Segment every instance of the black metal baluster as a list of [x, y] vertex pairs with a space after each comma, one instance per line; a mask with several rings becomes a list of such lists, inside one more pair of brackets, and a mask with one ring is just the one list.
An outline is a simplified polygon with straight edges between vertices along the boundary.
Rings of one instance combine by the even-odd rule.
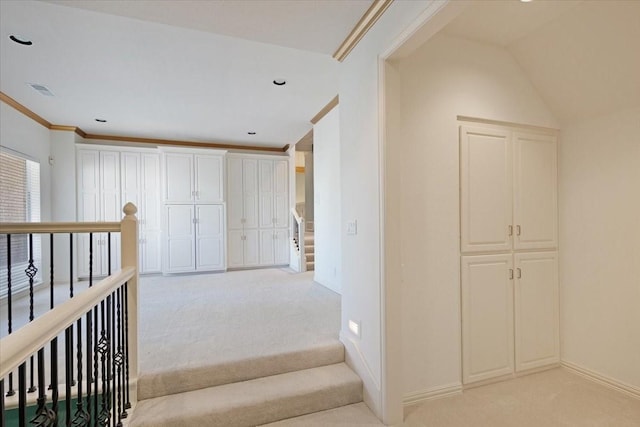
[[94, 425], [98, 426], [99, 414], [99, 367], [98, 363], [99, 347], [98, 322], [98, 306], [96, 305], [93, 310], [94, 319], [93, 328], [93, 338], [94, 342], [93, 359], [94, 357], [93, 366], [94, 390], [95, 390], [94, 397], [94, 402], [93, 406], [94, 412], [93, 421], [94, 419]]
[[93, 361], [92, 346], [93, 342], [92, 337], [93, 330], [92, 321], [92, 317], [93, 309], [86, 313], [86, 326], [87, 330], [86, 335], [87, 339], [86, 350], [87, 356], [86, 354], [87, 390], [87, 401], [86, 410], [89, 421], [91, 420], [92, 404], [92, 390], [93, 382], [92, 367]]
[[117, 377], [116, 362], [117, 347], [116, 322], [116, 294], [114, 291], [112, 294], [112, 303], [111, 308], [112, 312], [111, 337], [112, 348], [111, 346], [112, 360], [112, 369], [111, 373], [112, 379], [112, 388], [111, 390], [112, 400], [111, 404], [112, 408], [112, 413], [113, 427], [117, 427], [116, 426], [118, 420], [116, 416], [117, 412], [117, 386], [116, 381]]
[[121, 301], [122, 295], [121, 288], [117, 288], [116, 292], [117, 312], [116, 310], [117, 328], [116, 330], [117, 334], [117, 352], [114, 358], [115, 364], [117, 368], [117, 410], [118, 420], [117, 427], [122, 427], [122, 414], [123, 410], [122, 401], [122, 388], [123, 390], [122, 377], [123, 372], [122, 369], [123, 360], [122, 343], [122, 333], [121, 310]]
[[51, 409], [56, 415], [56, 419], [53, 425], [56, 426], [58, 425], [58, 400], [59, 396], [58, 385], [58, 343], [58, 339], [56, 336], [51, 343], [51, 379], [52, 401], [52, 405]]
[[[129, 376], [129, 335], [128, 333], [129, 329], [128, 318], [129, 314], [128, 309], [128, 282], [125, 282], [124, 287], [124, 313], [125, 325], [124, 329], [125, 333], [125, 358], [126, 380], [126, 398], [125, 409], [130, 409], [131, 407], [130, 399]], [[128, 416], [126, 410], [123, 415], [124, 417]]]
[[26, 362], [20, 365], [18, 369], [18, 384], [19, 406], [19, 427], [26, 427], [26, 409], [27, 405], [26, 386]]
[[72, 384], [72, 363], [73, 365], [71, 342], [70, 336], [72, 335], [72, 328], [70, 325], [65, 331], [65, 386], [66, 390], [65, 399], [66, 421], [67, 427], [71, 427], [71, 402], [72, 396], [71, 392]]
[[[8, 321], [8, 334], [12, 334], [12, 281], [11, 272], [12, 268], [11, 253], [11, 235], [7, 233], [7, 288], [8, 292], [7, 297]], [[11, 371], [8, 378], [8, 390], [6, 394], [7, 397], [15, 395], [15, 391], [13, 388], [13, 374]]]
[[30, 422], [31, 425], [37, 426], [48, 427], [53, 426], [56, 420], [56, 414], [50, 409], [46, 405], [45, 378], [45, 373], [44, 368], [45, 360], [44, 347], [38, 351], [38, 381], [39, 395], [37, 401], [37, 408], [35, 416]]
[[77, 351], [76, 355], [77, 361], [77, 396], [76, 411], [72, 423], [72, 427], [89, 426], [90, 417], [86, 410], [84, 410], [83, 397], [83, 374], [82, 351], [82, 317], [76, 321], [77, 331]]
[[3, 427], [6, 425], [5, 412], [5, 407], [4, 386], [4, 379], [0, 379], [0, 426]]
[[[25, 270], [26, 275], [29, 277], [29, 322], [32, 322], [34, 318], [34, 278], [37, 273], [38, 269], [35, 267], [33, 257], [33, 234], [29, 233], [28, 237], [29, 255], [28, 266]], [[32, 393], [36, 391], [34, 376], [34, 356], [30, 355], [30, 386], [27, 393]]]
[[107, 235], [107, 241], [108, 247], [107, 245], [108, 255], [107, 254], [108, 261], [108, 275], [110, 276], [112, 271], [112, 267], [111, 252], [111, 232], [108, 232]]
[[[73, 233], [69, 233], [70, 241], [70, 273], [69, 271], [70, 277], [70, 298], [73, 298], [74, 294], [73, 279], [74, 276], [73, 271]], [[70, 330], [70, 337], [69, 335], [70, 347], [71, 353], [73, 353], [74, 344], [74, 340], [73, 331], [74, 325], [72, 324], [69, 326]], [[67, 367], [70, 371], [70, 377], [71, 385], [74, 386], [77, 384], [74, 378], [73, 363], [72, 363]], [[67, 412], [67, 417], [70, 418], [70, 412]]]
[[110, 409], [110, 355], [110, 335], [111, 311], [110, 307], [111, 303], [111, 297], [107, 295], [106, 302], [106, 318], [105, 315], [105, 301], [101, 301], [101, 337], [99, 347], [99, 351], [101, 355], [102, 381], [102, 392], [101, 407], [99, 425], [104, 427], [109, 425]]

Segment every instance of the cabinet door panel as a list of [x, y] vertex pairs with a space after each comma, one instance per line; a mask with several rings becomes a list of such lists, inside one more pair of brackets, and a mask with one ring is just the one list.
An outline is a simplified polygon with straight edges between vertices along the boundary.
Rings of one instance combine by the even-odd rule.
[[512, 373], [514, 368], [513, 335], [513, 288], [509, 273], [512, 268], [512, 257], [509, 253], [500, 255], [462, 256], [462, 321], [463, 343], [463, 383], [466, 384]]
[[141, 246], [141, 265], [142, 263], [144, 273], [155, 273], [161, 271], [161, 232], [158, 230], [147, 230], [142, 238], [143, 242]]
[[195, 155], [195, 200], [200, 203], [218, 203], [222, 202], [224, 198], [223, 189], [223, 156], [215, 156]]
[[258, 164], [257, 160], [251, 159], [243, 159], [243, 200], [244, 198], [243, 208], [244, 228], [257, 228], [259, 220], [258, 217]]
[[244, 234], [242, 230], [229, 230], [228, 235], [228, 267], [232, 268], [244, 266]]
[[164, 153], [164, 192], [164, 198], [167, 203], [188, 203], [193, 201], [194, 195], [194, 176], [193, 155], [189, 154], [169, 153]]
[[171, 205], [166, 207], [166, 232], [167, 236], [166, 241], [166, 267], [168, 272], [172, 272], [191, 271], [195, 269], [194, 242], [194, 207], [191, 205]]
[[227, 164], [227, 214], [229, 230], [242, 229], [244, 216], [243, 213], [243, 160], [240, 158], [229, 158]]
[[222, 205], [198, 205], [196, 209], [196, 268], [199, 270], [217, 270], [224, 269], [224, 213]]
[[160, 159], [158, 154], [143, 154], [141, 158], [142, 165], [141, 184], [143, 212], [142, 225], [145, 230], [161, 230], [160, 193]]
[[529, 253], [515, 254], [516, 279], [515, 288], [515, 302], [516, 370], [521, 371], [559, 362], [559, 310], [557, 253], [553, 252], [544, 252], [540, 253]]
[[138, 219], [141, 220], [143, 215], [143, 209], [140, 196], [141, 192], [140, 180], [141, 178], [141, 161], [139, 153], [123, 152], [121, 155], [121, 175], [122, 197], [122, 202], [123, 206], [130, 202], [136, 205], [138, 209]]
[[275, 175], [274, 184], [274, 213], [275, 221], [274, 226], [279, 228], [282, 227], [288, 227], [290, 215], [289, 212], [289, 191], [288, 168], [288, 161], [284, 160], [279, 160], [274, 162]]
[[255, 266], [259, 265], [259, 237], [258, 230], [245, 230], [244, 233], [245, 237], [244, 244], [244, 266]]
[[514, 221], [517, 227], [517, 231], [514, 244], [516, 249], [528, 249], [551, 248], [557, 248], [557, 146], [555, 137], [536, 134], [514, 133], [514, 170], [515, 184]]
[[260, 230], [260, 265], [274, 265], [274, 249], [275, 235], [273, 229], [266, 230]]
[[99, 202], [100, 184], [100, 169], [99, 152], [91, 150], [78, 150], [78, 168], [77, 172], [78, 180], [78, 193], [79, 198], [78, 217], [79, 221], [98, 221], [100, 218], [100, 206]]
[[260, 201], [259, 212], [259, 228], [273, 227], [275, 221], [274, 204], [274, 179], [273, 160], [259, 160], [259, 197]]
[[289, 247], [289, 239], [288, 237], [289, 233], [288, 229], [276, 229], [274, 232], [275, 236], [274, 249], [274, 264], [279, 265], [284, 265], [289, 263], [289, 254], [290, 256]]
[[510, 250], [512, 245], [509, 231], [512, 224], [512, 158], [509, 132], [490, 128], [481, 128], [461, 127], [461, 156], [461, 252], [494, 251]]

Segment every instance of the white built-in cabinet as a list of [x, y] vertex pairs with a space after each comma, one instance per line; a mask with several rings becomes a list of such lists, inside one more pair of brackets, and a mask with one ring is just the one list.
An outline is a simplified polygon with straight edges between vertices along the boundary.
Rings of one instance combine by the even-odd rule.
[[[152, 273], [161, 271], [160, 169], [160, 159], [158, 154], [153, 150], [106, 147], [89, 147], [78, 144], [77, 157], [77, 185], [78, 195], [77, 204], [79, 221], [120, 221], [123, 216], [122, 209], [126, 203], [131, 202], [135, 204], [138, 210], [137, 215], [139, 222], [139, 273]], [[89, 235], [78, 235], [78, 276], [84, 278], [90, 275], [101, 276], [109, 274], [108, 257], [109, 241], [107, 233], [94, 233], [93, 238], [92, 269], [89, 269]], [[111, 271], [120, 268], [120, 233], [111, 233]]]
[[163, 190], [164, 208], [163, 221], [165, 234], [163, 250], [164, 256], [163, 273], [177, 273], [201, 271], [217, 271], [226, 269], [225, 242], [224, 167], [225, 152], [209, 150], [178, 150], [163, 152]]
[[160, 157], [158, 153], [124, 151], [120, 154], [121, 165], [122, 205], [131, 202], [138, 207], [137, 215], [139, 226], [139, 267], [141, 273], [156, 273], [161, 271], [161, 214], [159, 177], [160, 179]]
[[[111, 151], [92, 149], [77, 149], [77, 200], [78, 220], [82, 222], [113, 221], [120, 221], [122, 214], [120, 179], [120, 153], [116, 151]], [[78, 234], [77, 263], [78, 276], [82, 278], [93, 276], [104, 276], [120, 268], [120, 237], [118, 233], [112, 233], [109, 240], [108, 233], [92, 233], [91, 246], [89, 234]], [[109, 266], [109, 257], [112, 262]], [[111, 250], [109, 255], [109, 246]]]
[[232, 268], [277, 265], [284, 265], [289, 263], [289, 198], [288, 159], [272, 156], [257, 156], [234, 154], [229, 154], [227, 160], [228, 243], [228, 267]]
[[558, 236], [557, 213], [557, 146], [555, 133], [514, 127], [474, 123], [460, 127], [461, 284], [462, 304], [463, 382], [467, 384], [559, 363], [559, 323], [557, 247]]

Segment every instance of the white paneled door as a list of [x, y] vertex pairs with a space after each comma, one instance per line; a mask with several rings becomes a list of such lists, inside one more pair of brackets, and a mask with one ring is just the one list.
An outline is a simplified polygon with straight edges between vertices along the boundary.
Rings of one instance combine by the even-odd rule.
[[496, 251], [506, 251], [511, 249], [511, 235], [513, 231], [512, 220], [512, 156], [509, 132], [500, 129], [467, 127], [463, 125], [461, 132], [460, 154], [461, 180], [461, 252]]
[[194, 160], [192, 154], [176, 153], [164, 153], [164, 199], [165, 203], [189, 203], [193, 202], [195, 192], [194, 179]]
[[515, 345], [516, 371], [521, 371], [559, 362], [559, 300], [557, 252], [536, 252], [515, 254]]
[[195, 269], [196, 264], [194, 238], [195, 240], [194, 205], [167, 205], [165, 209], [166, 211], [166, 226], [165, 230], [166, 234], [166, 260], [165, 258], [166, 271], [170, 273], [192, 271]]
[[512, 373], [514, 369], [513, 282], [513, 263], [511, 254], [499, 254], [497, 255], [485, 255], [463, 256], [461, 265], [462, 317], [463, 365], [463, 383], [466, 384]]
[[225, 264], [224, 247], [225, 249], [224, 228], [224, 210], [222, 205], [196, 205], [195, 210], [196, 238], [196, 269], [201, 270], [217, 270], [224, 269]]

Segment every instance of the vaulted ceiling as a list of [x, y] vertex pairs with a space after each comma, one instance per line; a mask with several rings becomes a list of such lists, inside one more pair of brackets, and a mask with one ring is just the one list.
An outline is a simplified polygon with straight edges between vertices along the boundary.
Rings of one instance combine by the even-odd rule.
[[[227, 1], [7, 1], [0, 2], [0, 90], [53, 124], [78, 126], [88, 133], [279, 147], [297, 142], [311, 129], [310, 119], [337, 94], [338, 64], [331, 56], [371, 4], [372, 0], [323, 1], [261, 0]], [[45, 85], [54, 96], [43, 96], [28, 84]], [[9, 40], [10, 35], [31, 40], [34, 45], [24, 46]], [[274, 78], [287, 80], [284, 86], [273, 85]], [[106, 119], [108, 123], [97, 123], [95, 118]]]
[[529, 3], [497, 1], [474, 2], [443, 30], [447, 34], [504, 46], [514, 57], [553, 113], [561, 123], [569, 123], [640, 105], [640, 1], [533, 1]]

